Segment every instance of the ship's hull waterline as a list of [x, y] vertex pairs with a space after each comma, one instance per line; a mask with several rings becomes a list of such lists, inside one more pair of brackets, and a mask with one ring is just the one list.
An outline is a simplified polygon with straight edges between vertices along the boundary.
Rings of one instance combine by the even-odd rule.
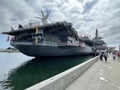
[[48, 45], [38, 45], [34, 44], [36, 45], [26, 44], [14, 44], [13, 42], [12, 46], [16, 47], [19, 51], [26, 55], [31, 56], [37, 57], [46, 56], [65, 56], [80, 55], [86, 55], [91, 53], [92, 51], [91, 47], [87, 47], [75, 46], [67, 46], [69, 45], [65, 46], [67, 45], [63, 46], [54, 46], [50, 45], [52, 46]]

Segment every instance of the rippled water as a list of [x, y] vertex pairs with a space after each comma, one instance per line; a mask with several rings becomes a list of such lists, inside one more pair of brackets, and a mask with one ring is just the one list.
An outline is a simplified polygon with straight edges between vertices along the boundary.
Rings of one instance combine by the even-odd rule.
[[65, 57], [58, 57], [40, 58], [35, 58], [26, 56], [20, 53], [0, 53], [0, 90], [22, 90], [35, 84], [51, 77], [68, 69], [85, 61], [91, 58], [93, 57], [91, 56], [83, 56]]

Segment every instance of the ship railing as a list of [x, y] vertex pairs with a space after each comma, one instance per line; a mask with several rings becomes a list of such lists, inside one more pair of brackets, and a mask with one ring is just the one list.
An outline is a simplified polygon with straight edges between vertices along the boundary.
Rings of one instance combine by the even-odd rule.
[[32, 41], [24, 40], [11, 40], [11, 42], [30, 42]]
[[12, 42], [14, 41], [11, 41], [10, 44], [13, 45], [19, 44], [20, 46], [20, 44], [29, 45], [31, 44], [31, 42], [27, 42], [17, 41]]
[[53, 46], [57, 46], [57, 43], [56, 42], [46, 41], [35, 43], [35, 41], [29, 41], [25, 40], [27, 41], [23, 40], [15, 40], [11, 41], [11, 44], [15, 44], [13, 43], [18, 44], [29, 44], [38, 45], [42, 45]]
[[57, 46], [57, 43], [56, 42], [48, 41], [43, 41], [43, 43], [40, 43], [44, 45], [56, 46]]
[[59, 46], [80, 46], [80, 44], [76, 43], [70, 43], [72, 44], [68, 43], [58, 43]]
[[67, 46], [67, 43], [60, 43], [59, 41], [58, 45], [61, 46]]
[[28, 39], [20, 39], [17, 37], [18, 38], [13, 37], [13, 39], [12, 37], [10, 41], [13, 42], [32, 42], [36, 40]]
[[58, 43], [59, 46], [74, 46], [85, 47], [88, 46], [86, 47], [91, 47], [83, 43]]

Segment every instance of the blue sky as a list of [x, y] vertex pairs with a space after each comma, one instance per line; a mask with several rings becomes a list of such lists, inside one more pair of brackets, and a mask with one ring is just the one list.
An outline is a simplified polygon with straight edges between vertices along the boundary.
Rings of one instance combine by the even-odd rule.
[[8, 35], [0, 35], [0, 48], [6, 48], [10, 46], [10, 42], [8, 41], [7, 40]]
[[[22, 24], [22, 25], [26, 24], [30, 22], [39, 21], [39, 20], [34, 17], [37, 16], [41, 16], [41, 12], [40, 11], [41, 9], [47, 13], [49, 13], [48, 21], [49, 23], [61, 21], [65, 21], [64, 20], [72, 23], [74, 28], [76, 29], [79, 35], [83, 35], [87, 34], [88, 35], [92, 38], [94, 37], [95, 29], [97, 28], [99, 31], [100, 36], [102, 36], [107, 43], [114, 46], [115, 45], [116, 46], [120, 45], [120, 22], [120, 0], [10, 0], [0, 0], [0, 33], [4, 31], [9, 31], [11, 26], [15, 28], [17, 28], [18, 24]], [[0, 48], [5, 46], [6, 45], [8, 46], [8, 44], [5, 44], [6, 42], [5, 38], [7, 37], [5, 36], [1, 36], [0, 34], [0, 43], [4, 43], [3, 44], [0, 44]]]

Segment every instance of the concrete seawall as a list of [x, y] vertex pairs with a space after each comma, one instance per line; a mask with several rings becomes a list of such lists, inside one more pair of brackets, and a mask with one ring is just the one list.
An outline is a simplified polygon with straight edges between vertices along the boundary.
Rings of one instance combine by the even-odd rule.
[[46, 80], [41, 82], [26, 89], [24, 90], [63, 90], [70, 84], [75, 80], [83, 73], [92, 65], [97, 61], [99, 57], [98, 56], [96, 57], [91, 59], [87, 61], [72, 68], [61, 73]]

